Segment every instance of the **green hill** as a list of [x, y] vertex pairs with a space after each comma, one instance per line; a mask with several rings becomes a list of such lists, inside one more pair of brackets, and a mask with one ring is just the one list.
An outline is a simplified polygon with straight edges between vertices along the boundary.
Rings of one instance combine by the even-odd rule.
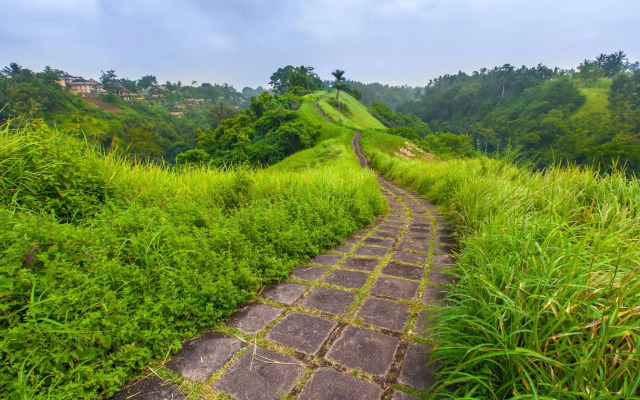
[[[27, 69], [20, 69], [16, 64], [14, 73], [0, 74], [0, 124], [12, 120], [12, 124], [27, 124], [40, 120], [52, 128], [56, 128], [79, 137], [83, 136], [109, 150], [126, 150], [131, 157], [158, 162], [173, 162], [176, 155], [195, 147], [195, 131], [215, 127], [221, 118], [234, 115], [234, 106], [241, 95], [231, 87], [219, 88], [204, 83], [200, 88], [186, 87], [173, 90], [149, 99], [136, 95], [126, 95], [127, 100], [114, 94], [82, 97], [61, 86], [59, 74], [50, 69], [37, 74]], [[187, 106], [189, 96], [210, 93], [211, 99]], [[170, 113], [177, 110], [181, 113], [177, 116]]]

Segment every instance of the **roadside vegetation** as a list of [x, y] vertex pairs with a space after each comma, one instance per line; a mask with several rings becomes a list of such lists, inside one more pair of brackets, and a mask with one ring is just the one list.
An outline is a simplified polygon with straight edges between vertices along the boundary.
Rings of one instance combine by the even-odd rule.
[[202, 166], [172, 167], [135, 163], [114, 153], [104, 155], [87, 142], [78, 141], [45, 125], [30, 125], [16, 130], [5, 124], [0, 133], [0, 397], [12, 399], [43, 398], [106, 398], [150, 363], [178, 350], [181, 342], [227, 317], [242, 302], [250, 298], [264, 283], [283, 278], [297, 265], [326, 248], [334, 246], [382, 212], [386, 206], [372, 173], [360, 169], [349, 147], [350, 135], [326, 131], [326, 140], [283, 167], [266, 170], [246, 168], [218, 169]]
[[441, 398], [524, 399], [554, 399], [637, 398], [640, 392], [640, 281], [636, 279], [640, 262], [640, 226], [640, 184], [619, 171], [604, 175], [591, 168], [569, 167], [551, 167], [541, 172], [513, 165], [509, 158], [493, 159], [484, 156], [438, 162], [400, 158], [393, 155], [393, 148], [401, 145], [396, 137], [369, 131], [363, 137], [364, 148], [376, 169], [392, 180], [417, 191], [443, 209], [459, 235], [461, 254], [454, 271], [460, 280], [447, 296], [452, 305], [439, 310], [434, 329], [434, 358], [442, 363], [438, 381]]

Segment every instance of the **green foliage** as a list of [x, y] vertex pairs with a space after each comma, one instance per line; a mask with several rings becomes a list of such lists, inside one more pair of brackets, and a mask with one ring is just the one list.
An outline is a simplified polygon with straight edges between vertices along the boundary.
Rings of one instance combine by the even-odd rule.
[[[408, 102], [415, 100], [421, 89], [416, 87], [412, 87], [407, 85], [401, 86], [392, 86], [376, 82], [366, 84], [358, 81], [346, 80], [348, 87], [345, 91], [349, 93], [355, 98], [362, 101], [366, 104], [370, 104], [375, 101], [383, 103], [396, 112], [399, 107]], [[326, 82], [327, 86], [331, 82]]]
[[493, 399], [518, 398], [555, 399], [634, 398], [640, 393], [640, 361], [637, 350], [640, 345], [640, 281], [635, 278], [638, 269], [640, 201], [640, 185], [617, 172], [604, 176], [591, 169], [553, 167], [541, 174], [514, 166], [505, 160], [490, 159], [485, 157], [428, 164], [395, 158], [377, 149], [373, 135], [363, 136], [364, 150], [372, 156], [373, 165], [391, 179], [418, 191], [442, 207], [460, 235], [462, 254], [454, 270], [460, 280], [451, 290], [447, 299], [452, 305], [439, 309], [431, 336], [436, 344], [432, 356], [444, 364], [438, 375], [437, 398], [470, 398]]
[[432, 132], [428, 124], [422, 121], [416, 116], [399, 112], [395, 112], [389, 109], [385, 104], [374, 101], [369, 105], [369, 110], [372, 115], [388, 128], [393, 128], [406, 127], [410, 128], [416, 132], [418, 136], [423, 137], [428, 134], [432, 133]]
[[[228, 118], [236, 114], [235, 108], [244, 101], [239, 93], [229, 85], [213, 85], [205, 83], [199, 87], [185, 86], [173, 91], [156, 86], [154, 75], [143, 76], [135, 88], [127, 88], [132, 92], [141, 89], [139, 85], [150, 84], [149, 99], [131, 99], [127, 101], [114, 94], [82, 98], [69, 92], [57, 82], [63, 72], [45, 68], [44, 72], [35, 73], [12, 62], [0, 76], [0, 124], [12, 118], [26, 125], [37, 119], [44, 120], [49, 127], [55, 126], [79, 136], [85, 136], [91, 141], [111, 150], [115, 148], [126, 149], [131, 157], [157, 162], [172, 162], [177, 154], [195, 147], [194, 130], [199, 129], [216, 128], [222, 118]], [[103, 72], [103, 79], [112, 92], [122, 91], [125, 85], [137, 84], [133, 81], [118, 79], [114, 70]], [[200, 103], [179, 109], [189, 99], [204, 99]], [[170, 110], [182, 110], [186, 118], [177, 118], [169, 114]]]
[[369, 113], [365, 105], [348, 94], [344, 92], [341, 96], [340, 105], [346, 105], [351, 113], [350, 115], [340, 117], [336, 108], [329, 104], [330, 98], [335, 97], [330, 93], [318, 97], [318, 105], [322, 112], [335, 123], [343, 127], [356, 130], [371, 129], [385, 129], [384, 125]]
[[425, 136], [422, 140], [417, 142], [424, 150], [437, 155], [442, 158], [448, 158], [457, 157], [459, 158], [476, 156], [477, 154], [473, 146], [472, 138], [468, 135], [447, 132], [443, 133], [438, 133]]
[[289, 65], [279, 69], [271, 75], [269, 84], [270, 84], [275, 92], [279, 94], [284, 94], [292, 88], [297, 86], [302, 88], [305, 91], [312, 91], [324, 89], [323, 83], [315, 72], [313, 67], [303, 65], [299, 67], [294, 67]]
[[327, 104], [331, 105], [335, 110], [337, 110], [345, 116], [349, 116], [353, 115], [348, 105], [344, 102], [342, 102], [335, 98], [329, 98], [326, 100]]
[[16, 131], [3, 127], [0, 138], [0, 397], [9, 399], [42, 398], [108, 398], [134, 373], [140, 373], [151, 360], [162, 360], [169, 351], [178, 351], [182, 339], [194, 336], [230, 315], [240, 302], [247, 300], [264, 284], [285, 277], [297, 265], [324, 249], [335, 245], [381, 212], [385, 203], [372, 172], [361, 170], [348, 148], [350, 135], [339, 136], [326, 146], [337, 151], [309, 150], [308, 157], [324, 154], [332, 160], [307, 168], [260, 170], [213, 170], [201, 167], [175, 169], [154, 165], [130, 164], [112, 153], [106, 156], [64, 134], [39, 127], [27, 127]]
[[267, 166], [275, 163], [296, 152], [314, 145], [320, 133], [318, 127], [300, 123], [295, 109], [301, 105], [302, 98], [290, 92], [284, 95], [278, 95], [272, 96], [265, 91], [260, 97], [253, 99], [249, 108], [240, 112], [236, 117], [223, 119], [215, 130], [197, 131], [197, 149], [184, 154], [180, 154], [176, 159], [179, 163], [192, 162], [202, 163], [206, 158], [203, 153], [209, 154], [211, 164], [218, 166], [236, 164], [247, 164]]
[[[619, 138], [640, 134], [640, 107], [636, 100], [639, 85], [633, 83], [638, 75], [636, 63], [625, 62], [626, 56], [622, 51], [611, 54], [602, 54], [594, 60], [585, 60], [571, 76], [572, 71], [552, 70], [544, 66], [515, 68], [509, 64], [489, 70], [484, 68], [471, 74], [445, 75], [431, 81], [423, 91], [419, 100], [405, 104], [400, 110], [418, 116], [437, 132], [450, 132], [470, 135], [477, 150], [490, 154], [498, 154], [507, 147], [519, 148], [523, 156], [535, 161], [537, 167], [542, 168], [557, 163], [596, 164], [604, 169], [623, 164], [629, 171], [640, 171], [632, 145], [627, 150], [622, 147], [628, 140]], [[376, 116], [383, 122], [384, 116]]]

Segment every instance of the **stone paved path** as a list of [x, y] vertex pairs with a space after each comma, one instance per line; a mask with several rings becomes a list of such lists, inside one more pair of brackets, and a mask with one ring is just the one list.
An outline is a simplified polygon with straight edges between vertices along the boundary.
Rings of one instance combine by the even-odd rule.
[[[294, 270], [289, 280], [272, 285], [261, 292], [258, 299], [237, 311], [227, 324], [210, 333], [186, 343], [177, 356], [165, 365], [179, 376], [212, 387], [212, 395], [219, 391], [237, 400], [272, 399], [310, 399], [355, 400], [384, 399], [401, 400], [418, 399], [405, 392], [426, 393], [433, 383], [433, 372], [427, 365], [429, 348], [415, 341], [428, 327], [429, 314], [438, 308], [448, 287], [453, 281], [447, 270], [454, 261], [451, 252], [450, 228], [438, 214], [436, 208], [418, 195], [400, 187], [382, 177], [377, 177], [392, 211], [335, 248], [313, 258], [310, 263]], [[134, 399], [182, 399], [187, 397], [180, 389], [153, 376], [116, 395], [114, 399], [125, 399], [135, 394]], [[369, 168], [356, 133], [352, 145], [361, 165]]]

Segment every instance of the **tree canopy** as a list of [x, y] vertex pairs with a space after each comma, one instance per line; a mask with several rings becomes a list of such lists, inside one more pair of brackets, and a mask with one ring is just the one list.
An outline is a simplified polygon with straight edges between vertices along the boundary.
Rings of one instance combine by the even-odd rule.
[[280, 68], [270, 76], [270, 84], [275, 92], [279, 94], [283, 94], [291, 89], [295, 87], [299, 87], [303, 90], [308, 91], [320, 90], [324, 88], [323, 82], [314, 71], [314, 67], [302, 65], [298, 67], [287, 65], [286, 67]]

